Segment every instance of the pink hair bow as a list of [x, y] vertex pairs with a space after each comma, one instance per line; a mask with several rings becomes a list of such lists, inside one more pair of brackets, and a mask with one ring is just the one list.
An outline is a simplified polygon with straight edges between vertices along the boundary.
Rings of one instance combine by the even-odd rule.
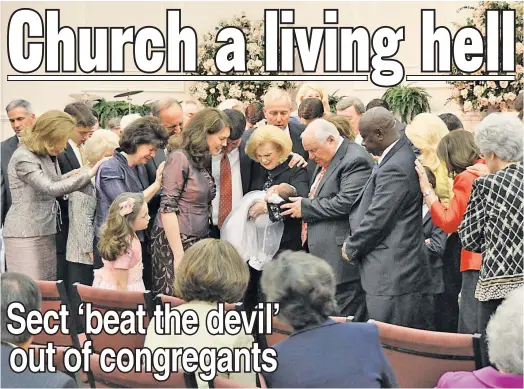
[[128, 199], [120, 203], [119, 204], [120, 209], [119, 213], [122, 217], [127, 215], [131, 213], [133, 210], [134, 205], [135, 203], [135, 199], [131, 198], [128, 198]]

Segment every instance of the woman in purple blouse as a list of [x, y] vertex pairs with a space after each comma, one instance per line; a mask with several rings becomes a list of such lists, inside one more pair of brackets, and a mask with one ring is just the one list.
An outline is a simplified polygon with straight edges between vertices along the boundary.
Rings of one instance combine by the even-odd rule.
[[185, 251], [196, 242], [209, 236], [209, 220], [211, 213], [211, 204], [216, 192], [214, 180], [211, 174], [211, 156], [218, 155], [227, 144], [227, 140], [230, 134], [229, 121], [224, 112], [211, 108], [207, 108], [197, 113], [179, 136], [170, 138], [170, 147], [172, 151], [167, 158], [163, 175], [160, 209], [151, 232], [152, 237], [153, 293], [160, 294], [173, 295], [174, 272]]
[[487, 337], [489, 358], [494, 367], [490, 366], [471, 372], [449, 372], [443, 375], [437, 384], [437, 388], [523, 388], [524, 383], [523, 376], [523, 323], [524, 311], [523, 307], [524, 293], [524, 287], [520, 287], [508, 294], [489, 321], [486, 332]]

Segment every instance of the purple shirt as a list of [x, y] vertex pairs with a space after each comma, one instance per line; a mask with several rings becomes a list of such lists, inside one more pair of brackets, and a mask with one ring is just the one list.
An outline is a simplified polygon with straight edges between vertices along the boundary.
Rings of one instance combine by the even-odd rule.
[[466, 372], [462, 371], [458, 372], [448, 372], [441, 377], [437, 385], [437, 388], [523, 388], [524, 383], [523, 376], [502, 373], [490, 366], [471, 372]]

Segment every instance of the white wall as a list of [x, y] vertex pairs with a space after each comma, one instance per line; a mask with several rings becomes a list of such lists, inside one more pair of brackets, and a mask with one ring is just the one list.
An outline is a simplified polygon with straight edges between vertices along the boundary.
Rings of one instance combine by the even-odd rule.
[[[437, 25], [445, 25], [454, 31], [451, 23], [463, 18], [455, 12], [467, 2], [393, 2], [250, 2], [99, 2], [92, 2], [1, 2], [2, 48], [1, 70], [2, 78], [1, 96], [2, 140], [11, 135], [12, 131], [7, 121], [4, 109], [8, 102], [17, 98], [29, 99], [38, 114], [50, 109], [61, 109], [73, 100], [67, 95], [87, 91], [111, 100], [115, 94], [128, 90], [145, 90], [142, 94], [133, 96], [133, 103], [138, 104], [167, 96], [183, 98], [190, 84], [182, 82], [33, 82], [6, 82], [6, 76], [13, 73], [7, 54], [7, 29], [10, 16], [16, 10], [23, 7], [35, 9], [43, 15], [46, 8], [60, 9], [60, 24], [73, 27], [134, 26], [139, 27], [147, 25], [155, 26], [165, 32], [166, 8], [180, 8], [182, 12], [182, 24], [194, 26], [199, 36], [213, 29], [220, 20], [245, 12], [250, 19], [263, 19], [264, 9], [275, 8], [295, 8], [295, 26], [323, 26], [323, 9], [339, 8], [339, 26], [349, 27], [364, 26], [371, 32], [379, 27], [388, 25], [395, 28], [405, 26], [406, 38], [395, 57], [403, 63], [408, 74], [420, 74], [420, 13], [423, 8], [436, 8]], [[322, 84], [330, 93], [339, 89], [339, 94], [357, 96], [367, 103], [370, 99], [380, 97], [385, 91], [368, 82], [326, 82]], [[457, 107], [443, 105], [450, 94], [447, 84], [441, 82], [421, 83], [432, 95], [431, 106], [434, 113], [456, 111]], [[137, 74], [132, 58], [131, 46], [127, 45], [126, 73]]]

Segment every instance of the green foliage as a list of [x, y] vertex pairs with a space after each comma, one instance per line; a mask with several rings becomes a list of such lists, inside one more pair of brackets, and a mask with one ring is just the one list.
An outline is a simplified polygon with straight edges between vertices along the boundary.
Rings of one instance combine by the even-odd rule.
[[130, 113], [138, 113], [142, 116], [148, 115], [150, 112], [150, 104], [139, 105], [131, 104], [131, 112], [130, 112], [129, 105], [127, 101], [113, 101], [101, 100], [94, 104], [93, 108], [99, 116], [99, 120], [101, 128], [106, 128], [107, 122], [111, 119], [117, 117], [121, 117]]
[[424, 112], [430, 112], [430, 107], [429, 100], [431, 97], [424, 88], [412, 86], [410, 84], [405, 86], [399, 85], [388, 89], [382, 97], [389, 105], [392, 112], [400, 115], [403, 122], [408, 124], [417, 115]]
[[328, 95], [328, 101], [330, 108], [331, 113], [337, 114], [336, 113], [336, 106], [341, 99], [342, 99], [347, 96], [338, 96], [337, 94], [338, 90], [337, 90], [331, 94]]

